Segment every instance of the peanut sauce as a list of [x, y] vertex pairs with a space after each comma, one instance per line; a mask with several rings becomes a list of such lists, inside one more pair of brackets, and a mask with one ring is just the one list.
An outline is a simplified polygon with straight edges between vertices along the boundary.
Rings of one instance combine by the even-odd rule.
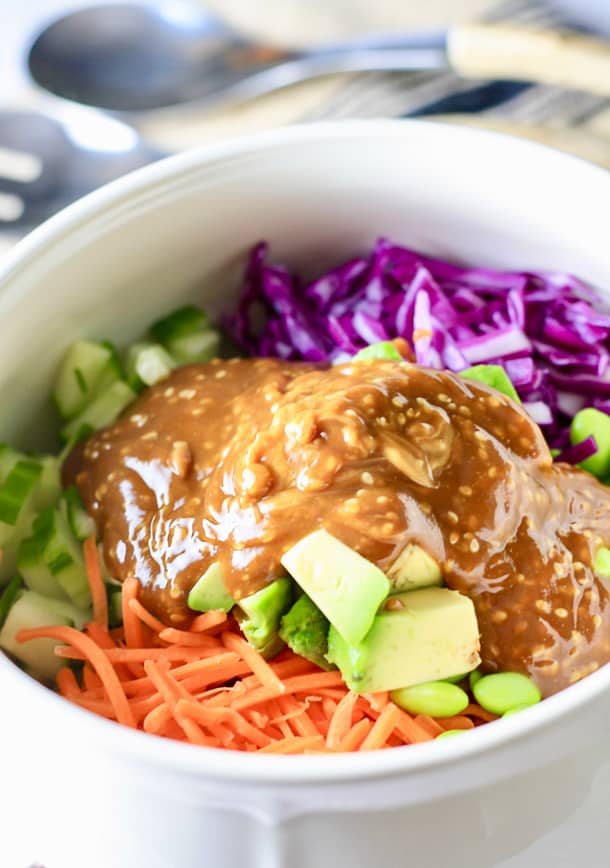
[[134, 575], [141, 584], [143, 602], [165, 622], [174, 626], [188, 622], [187, 592], [214, 561], [222, 563], [227, 587], [236, 601], [258, 590], [282, 573], [280, 556], [306, 534], [323, 527], [386, 571], [409, 542], [418, 544], [440, 563], [446, 585], [469, 596], [475, 604], [481, 636], [481, 654], [486, 671], [520, 671], [531, 675], [546, 696], [568, 685], [610, 660], [610, 588], [591, 568], [598, 547], [610, 543], [610, 491], [584, 471], [554, 463], [539, 428], [515, 402], [479, 383], [405, 362], [363, 361], [329, 367], [262, 359], [231, 359], [184, 367], [143, 393], [114, 425], [91, 436], [68, 456], [63, 479], [77, 484], [87, 510], [97, 521], [109, 574], [120, 580]]

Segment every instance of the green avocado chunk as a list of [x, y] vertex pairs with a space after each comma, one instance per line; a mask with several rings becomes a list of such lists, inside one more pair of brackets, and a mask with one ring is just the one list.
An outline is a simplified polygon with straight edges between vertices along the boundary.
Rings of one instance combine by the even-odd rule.
[[370, 629], [377, 610], [390, 592], [390, 584], [386, 576], [379, 568], [325, 530], [319, 530], [308, 535], [286, 552], [281, 560], [282, 564], [346, 641], [350, 643], [359, 643]]
[[443, 581], [439, 564], [423, 549], [418, 544], [408, 544], [389, 569], [387, 575], [392, 587], [391, 594], [436, 585], [442, 585]]
[[188, 607], [196, 611], [205, 612], [213, 610], [220, 610], [228, 612], [233, 608], [234, 600], [226, 589], [222, 567], [220, 563], [213, 563], [190, 590], [187, 600]]
[[292, 584], [289, 578], [281, 578], [275, 580], [259, 591], [239, 601], [237, 618], [242, 632], [251, 645], [259, 651], [264, 657], [272, 657], [282, 649], [283, 643], [278, 632], [282, 615], [288, 610], [292, 601]]
[[446, 588], [428, 588], [406, 592], [392, 597], [392, 608], [383, 610], [375, 617], [371, 630], [359, 643], [349, 644], [332, 625], [329, 631], [327, 659], [338, 666], [349, 688], [357, 692], [369, 692], [393, 690], [429, 681], [438, 681], [475, 669], [479, 664], [479, 632], [473, 603], [469, 598]]
[[279, 634], [281, 638], [291, 650], [322, 668], [329, 669], [330, 667], [325, 655], [328, 649], [328, 633], [330, 624], [324, 615], [307, 595], [302, 595], [282, 619]]
[[514, 386], [503, 367], [499, 365], [487, 365], [483, 364], [474, 366], [460, 372], [460, 376], [467, 379], [471, 379], [485, 384], [504, 394], [520, 404], [521, 401]]

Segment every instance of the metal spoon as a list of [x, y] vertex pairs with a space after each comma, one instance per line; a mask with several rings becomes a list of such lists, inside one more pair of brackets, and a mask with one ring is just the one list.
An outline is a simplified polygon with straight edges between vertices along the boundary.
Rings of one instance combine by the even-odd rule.
[[69, 203], [104, 184], [164, 156], [161, 152], [145, 143], [134, 129], [118, 120], [84, 106], [73, 106], [57, 100], [54, 106], [51, 99], [41, 100], [36, 108], [6, 110], [0, 111], [0, 230], [16, 230], [20, 234], [40, 223]]
[[308, 53], [291, 53], [246, 40], [201, 9], [174, 2], [159, 6], [119, 3], [85, 8], [67, 15], [54, 22], [35, 39], [29, 54], [29, 70], [35, 81], [49, 91], [75, 101], [117, 111], [142, 111], [191, 101], [206, 102], [222, 98], [247, 99], [292, 83], [326, 73], [367, 69], [432, 69], [445, 65], [442, 35], [409, 37], [407, 46], [404, 39], [354, 41]]
[[451, 68], [468, 77], [519, 78], [583, 89], [610, 96], [610, 49], [607, 43], [576, 33], [558, 35], [541, 29], [501, 23], [465, 24], [445, 32], [382, 36], [344, 42], [310, 52], [285, 52], [241, 37], [201, 9], [175, 1], [159, 6], [121, 3], [85, 8], [56, 20], [34, 40], [29, 56], [29, 70], [35, 81], [45, 89], [77, 102], [123, 112], [138, 112], [191, 102], [252, 98], [296, 82], [329, 73], [364, 70], [411, 70]]

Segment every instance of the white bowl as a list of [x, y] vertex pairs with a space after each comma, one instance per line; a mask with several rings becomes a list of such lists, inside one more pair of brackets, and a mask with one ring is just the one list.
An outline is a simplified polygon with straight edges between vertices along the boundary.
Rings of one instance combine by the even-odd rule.
[[[111, 336], [120, 342], [133, 339], [152, 318], [190, 298], [202, 302], [214, 316], [232, 305], [247, 249], [261, 237], [270, 240], [274, 257], [315, 273], [384, 235], [435, 254], [480, 265], [567, 269], [610, 290], [608, 235], [610, 176], [586, 164], [538, 146], [492, 134], [437, 125], [381, 121], [315, 125], [259, 135], [176, 157], [124, 178], [64, 211], [21, 243], [0, 277], [0, 437], [31, 446], [42, 446], [49, 437], [48, 392], [53, 369], [63, 348], [77, 336]], [[374, 868], [411, 864], [423, 868], [489, 868], [512, 856], [510, 866], [535, 866], [561, 863], [570, 846], [592, 868], [606, 866], [602, 796], [588, 796], [595, 774], [610, 772], [610, 666], [529, 711], [444, 742], [352, 756], [264, 757], [196, 748], [129, 731], [76, 708], [32, 681], [0, 654], [1, 799], [5, 801], [0, 844], [13, 858], [0, 857], [1, 864], [18, 868], [37, 858], [48, 868], [186, 868], [213, 865], [222, 868]], [[583, 804], [588, 809], [580, 823], [565, 819]], [[561, 831], [536, 846], [528, 846], [557, 826]]]

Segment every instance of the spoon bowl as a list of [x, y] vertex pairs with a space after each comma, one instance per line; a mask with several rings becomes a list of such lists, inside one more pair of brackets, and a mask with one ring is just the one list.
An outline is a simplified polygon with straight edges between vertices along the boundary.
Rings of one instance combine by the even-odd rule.
[[204, 11], [176, 4], [154, 7], [132, 3], [115, 3], [81, 9], [55, 21], [36, 38], [30, 50], [28, 64], [33, 79], [42, 87], [56, 95], [82, 103], [117, 111], [141, 111], [208, 97], [240, 80], [248, 72], [258, 71], [286, 55], [276, 50], [248, 43]]

